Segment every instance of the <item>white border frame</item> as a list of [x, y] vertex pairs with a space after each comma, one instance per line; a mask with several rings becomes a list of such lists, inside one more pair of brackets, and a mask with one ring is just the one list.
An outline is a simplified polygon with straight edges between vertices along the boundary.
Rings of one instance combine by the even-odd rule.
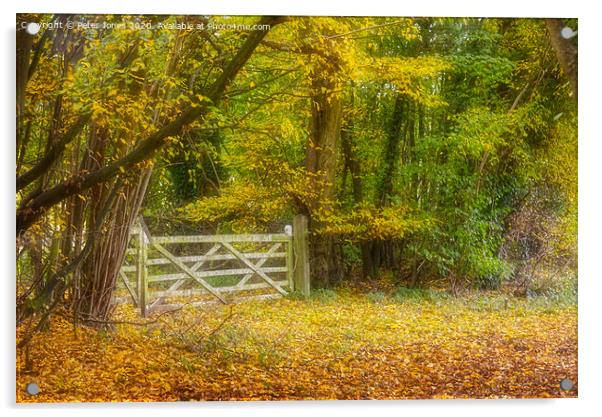
[[[2, 276], [5, 311], [2, 327], [4, 343], [0, 344], [2, 369], [0, 406], [11, 415], [73, 416], [81, 414], [83, 409], [91, 416], [110, 414], [127, 416], [173, 413], [175, 409], [179, 415], [236, 415], [241, 412], [253, 416], [299, 415], [339, 413], [352, 416], [375, 412], [386, 415], [398, 415], [405, 412], [423, 415], [468, 416], [505, 416], [512, 414], [538, 413], [548, 416], [593, 415], [593, 410], [601, 408], [598, 398], [602, 387], [600, 329], [602, 286], [597, 261], [601, 227], [599, 182], [602, 177], [600, 143], [602, 139], [598, 102], [602, 96], [600, 85], [600, 30], [602, 19], [594, 10], [595, 1], [549, 1], [507, 0], [493, 2], [464, 0], [395, 2], [391, 0], [306, 0], [302, 2], [276, 2], [272, 0], [230, 0], [162, 2], [151, 3], [147, 0], [100, 0], [96, 2], [76, 0], [20, 0], [18, 5], [2, 3], [3, 63], [1, 69], [5, 94], [1, 103], [3, 123], [1, 185], [3, 199], [1, 219], [6, 226], [0, 251], [6, 271]], [[186, 14], [290, 15], [427, 16], [546, 17], [579, 17], [579, 74], [581, 89], [579, 96], [579, 339], [579, 399], [525, 400], [443, 400], [403, 401], [313, 401], [241, 403], [237, 402], [212, 403], [92, 404], [15, 405], [14, 280], [14, 186], [15, 147], [14, 141], [15, 59], [15, 16], [17, 12], [61, 13]]]

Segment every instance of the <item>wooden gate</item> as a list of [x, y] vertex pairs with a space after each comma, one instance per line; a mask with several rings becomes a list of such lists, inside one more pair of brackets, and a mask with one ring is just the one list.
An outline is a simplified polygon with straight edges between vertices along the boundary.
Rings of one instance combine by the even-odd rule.
[[[124, 289], [143, 316], [155, 311], [177, 308], [183, 304], [201, 305], [211, 303], [229, 304], [251, 299], [281, 297], [296, 289], [305, 296], [309, 295], [309, 265], [307, 255], [307, 220], [303, 215], [294, 218], [294, 227], [287, 226], [284, 233], [272, 234], [168, 236], [151, 236], [141, 217], [132, 230], [130, 244], [126, 252], [126, 259], [120, 271], [120, 280]], [[124, 297], [118, 297], [118, 301], [124, 301]]]

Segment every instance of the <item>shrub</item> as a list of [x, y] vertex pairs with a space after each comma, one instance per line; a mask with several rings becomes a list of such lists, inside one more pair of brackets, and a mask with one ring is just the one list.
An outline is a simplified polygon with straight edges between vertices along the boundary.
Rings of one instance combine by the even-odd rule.
[[541, 296], [551, 299], [549, 300], [569, 303], [576, 303], [577, 299], [577, 281], [576, 276], [558, 274], [548, 271], [544, 271], [533, 276], [529, 283], [529, 286], [527, 292], [529, 296]]
[[499, 289], [506, 280], [512, 275], [513, 269], [510, 263], [493, 257], [487, 257], [475, 263], [478, 269], [474, 282], [475, 288], [483, 290], [494, 290]]

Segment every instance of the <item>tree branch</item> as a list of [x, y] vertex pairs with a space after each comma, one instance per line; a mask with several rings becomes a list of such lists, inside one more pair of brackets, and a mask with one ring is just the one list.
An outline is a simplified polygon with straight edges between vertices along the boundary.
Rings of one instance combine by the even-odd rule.
[[[140, 162], [151, 158], [156, 150], [164, 146], [168, 138], [180, 134], [184, 126], [188, 125], [208, 111], [210, 106], [205, 102], [196, 103], [196, 107], [190, 107], [185, 110], [173, 121], [169, 123], [147, 138], [141, 141], [130, 153], [115, 161], [93, 172], [77, 174], [57, 185], [41, 193], [31, 200], [28, 204], [17, 211], [16, 220], [16, 231], [17, 235], [24, 232], [42, 216], [44, 212], [57, 203], [74, 194], [84, 191], [117, 175], [121, 170], [128, 169]], [[250, 33], [245, 42], [218, 78], [205, 94], [214, 105], [221, 99], [226, 89], [268, 32], [269, 31], [254, 31]], [[281, 22], [281, 17], [263, 17], [258, 24], [273, 26]]]
[[69, 143], [80, 133], [91, 117], [91, 113], [87, 113], [80, 116], [67, 132], [54, 143], [51, 146], [48, 151], [41, 160], [28, 171], [17, 177], [16, 182], [16, 190], [17, 192], [21, 190], [47, 171], [53, 163], [62, 153], [68, 143]]

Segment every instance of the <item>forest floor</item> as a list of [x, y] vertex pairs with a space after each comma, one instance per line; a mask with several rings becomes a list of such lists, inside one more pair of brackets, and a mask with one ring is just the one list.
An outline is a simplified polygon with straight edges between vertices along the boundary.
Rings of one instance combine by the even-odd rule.
[[[382, 294], [343, 290], [318, 292], [308, 300], [287, 298], [203, 309], [187, 306], [179, 311], [148, 318], [147, 325], [131, 324], [142, 321], [131, 307], [120, 307], [114, 320], [123, 322], [106, 331], [80, 327], [76, 332], [67, 318], [55, 317], [47, 330], [37, 335], [31, 343], [28, 359], [22, 351], [17, 354], [17, 402], [38, 402], [249, 400], [344, 399], [505, 398], [577, 397], [577, 307], [573, 304], [520, 299], [498, 295], [471, 295], [459, 298], [441, 297], [431, 292], [415, 297], [410, 293], [395, 297]], [[36, 382], [40, 388], [39, 396], [25, 394], [25, 384]], [[570, 391], [561, 391], [558, 381], [570, 378], [576, 386]]]

